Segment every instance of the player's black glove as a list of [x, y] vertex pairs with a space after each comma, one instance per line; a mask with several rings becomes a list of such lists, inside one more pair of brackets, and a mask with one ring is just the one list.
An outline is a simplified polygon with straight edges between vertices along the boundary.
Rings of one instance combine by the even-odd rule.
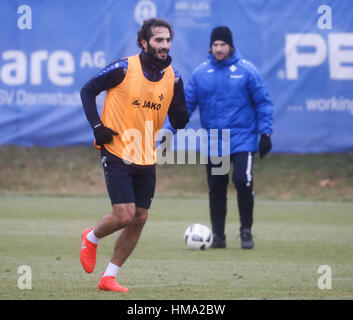
[[93, 127], [94, 135], [96, 141], [96, 145], [102, 145], [110, 143], [113, 139], [113, 135], [118, 135], [118, 133], [107, 127], [105, 127], [101, 122]]
[[271, 150], [272, 146], [271, 138], [269, 134], [262, 134], [260, 139], [259, 146], [259, 150], [260, 158], [262, 158]]

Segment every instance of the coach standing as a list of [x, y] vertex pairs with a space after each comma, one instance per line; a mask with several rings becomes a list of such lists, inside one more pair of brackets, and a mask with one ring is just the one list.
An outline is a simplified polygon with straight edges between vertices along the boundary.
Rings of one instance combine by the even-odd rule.
[[[96, 261], [96, 251], [99, 240], [121, 229], [116, 242], [112, 258], [99, 283], [99, 290], [125, 292], [129, 291], [114, 280], [117, 273], [136, 246], [145, 223], [155, 190], [156, 174], [156, 153], [154, 137], [162, 125], [167, 114], [172, 125], [176, 129], [184, 128], [189, 119], [185, 103], [183, 84], [180, 74], [171, 65], [171, 57], [168, 55], [173, 37], [173, 30], [169, 23], [161, 19], [145, 20], [137, 35], [137, 44], [142, 49], [140, 54], [113, 62], [88, 82], [81, 90], [81, 97], [85, 113], [94, 133], [96, 146], [100, 148], [106, 183], [112, 206], [112, 212], [102, 217], [95, 227], [83, 230], [80, 260], [85, 271], [89, 273], [93, 272]], [[97, 111], [96, 96], [105, 89], [107, 92], [101, 118]], [[128, 134], [135, 134], [131, 138]]]
[[[199, 106], [201, 126], [209, 131], [213, 129], [230, 129], [230, 154], [221, 154], [222, 158], [228, 156], [233, 166], [232, 180], [237, 191], [238, 208], [240, 219], [240, 226], [241, 248], [250, 250], [254, 245], [252, 233], [254, 199], [253, 190], [253, 179], [252, 172], [254, 155], [258, 150], [261, 158], [271, 150], [272, 146], [271, 139], [273, 115], [273, 105], [269, 97], [264, 81], [256, 67], [248, 61], [242, 58], [239, 52], [234, 48], [232, 34], [229, 28], [225, 26], [220, 26], [213, 29], [210, 38], [210, 52], [209, 59], [195, 70], [185, 89], [185, 94], [189, 116]], [[228, 174], [218, 175], [213, 175], [211, 170], [213, 165], [211, 160], [206, 166], [209, 191], [209, 198], [210, 216], [214, 238], [212, 248], [226, 248], [225, 226], [227, 207], [227, 196]], [[258, 146], [258, 138], [260, 134], [259, 149]]]

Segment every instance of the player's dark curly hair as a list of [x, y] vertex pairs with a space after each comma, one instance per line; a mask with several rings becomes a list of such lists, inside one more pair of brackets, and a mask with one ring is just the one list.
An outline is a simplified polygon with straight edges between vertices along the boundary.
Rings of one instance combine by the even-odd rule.
[[137, 34], [137, 46], [142, 49], [143, 47], [141, 43], [141, 39], [142, 40], [150, 41], [148, 40], [153, 36], [152, 29], [152, 28], [157, 27], [165, 27], [169, 30], [171, 39], [173, 39], [174, 35], [174, 32], [172, 27], [171, 24], [166, 21], [162, 19], [150, 18], [152, 19], [145, 20]]

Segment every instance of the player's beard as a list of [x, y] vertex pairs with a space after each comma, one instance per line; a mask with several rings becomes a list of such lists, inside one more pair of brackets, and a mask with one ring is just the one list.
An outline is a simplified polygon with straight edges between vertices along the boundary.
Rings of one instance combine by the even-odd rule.
[[[152, 57], [158, 61], [162, 62], [166, 60], [168, 56], [169, 52], [169, 50], [165, 49], [160, 49], [158, 50], [154, 48], [147, 42], [147, 53]], [[165, 58], [159, 58], [158, 54], [160, 53], [165, 53]]]

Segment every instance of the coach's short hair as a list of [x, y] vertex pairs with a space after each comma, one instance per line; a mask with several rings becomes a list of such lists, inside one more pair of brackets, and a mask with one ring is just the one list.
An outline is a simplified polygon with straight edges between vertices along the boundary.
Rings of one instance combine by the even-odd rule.
[[150, 18], [152, 19], [145, 20], [137, 34], [137, 46], [142, 49], [143, 47], [141, 41], [142, 39], [147, 41], [148, 43], [149, 39], [153, 36], [152, 28], [157, 27], [165, 27], [169, 30], [171, 39], [173, 39], [174, 35], [174, 32], [172, 27], [171, 24], [166, 21], [162, 19]]

